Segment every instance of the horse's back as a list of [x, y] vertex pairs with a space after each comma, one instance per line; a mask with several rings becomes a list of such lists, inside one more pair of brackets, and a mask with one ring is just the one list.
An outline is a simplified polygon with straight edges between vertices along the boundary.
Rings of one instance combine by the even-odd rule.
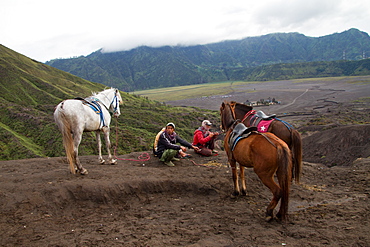
[[236, 155], [242, 157], [243, 155], [248, 158], [250, 164], [254, 160], [264, 160], [264, 162], [271, 162], [276, 163], [277, 151], [279, 149], [284, 150], [284, 152], [290, 152], [288, 145], [274, 134], [269, 132], [265, 133], [252, 133], [249, 137], [239, 141], [238, 145], [235, 147], [234, 152]]
[[283, 122], [276, 120], [274, 120], [270, 125], [268, 131], [268, 132], [272, 133], [283, 141], [290, 146], [292, 142], [291, 137], [291, 130], [287, 128], [287, 127]]
[[54, 112], [54, 118], [57, 123], [61, 121], [62, 119], [65, 121], [70, 121], [73, 119], [78, 118], [78, 115], [81, 114], [81, 108], [82, 104], [80, 101], [76, 100], [64, 100], [57, 105]]
[[67, 115], [72, 115], [79, 114], [83, 108], [84, 108], [82, 102], [79, 100], [69, 99], [63, 101], [58, 104], [55, 111], [62, 111]]
[[240, 164], [247, 167], [251, 167], [260, 162], [266, 163], [270, 163], [276, 161], [276, 146], [287, 145], [273, 134], [271, 133], [252, 133], [250, 136], [239, 141], [235, 148], [233, 152], [235, 158], [238, 162]]
[[84, 105], [80, 100], [69, 99], [65, 100], [58, 104], [54, 112], [54, 118], [58, 125], [62, 120], [67, 121], [75, 128], [82, 129], [80, 130], [90, 131], [98, 129], [100, 124], [100, 119], [99, 114], [95, 113], [93, 109], [88, 106]]
[[289, 149], [288, 144], [281, 138], [274, 133], [272, 132], [267, 132], [265, 133], [261, 133], [262, 137], [264, 134], [265, 139], [268, 139], [269, 140], [277, 146], [278, 145], [284, 146], [285, 147]]
[[269, 132], [264, 132], [266, 133], [253, 133], [247, 138], [246, 139], [252, 147], [259, 150], [260, 149], [265, 149], [276, 148], [277, 145], [282, 145], [287, 147], [288, 149], [288, 146], [283, 140], [273, 133]]

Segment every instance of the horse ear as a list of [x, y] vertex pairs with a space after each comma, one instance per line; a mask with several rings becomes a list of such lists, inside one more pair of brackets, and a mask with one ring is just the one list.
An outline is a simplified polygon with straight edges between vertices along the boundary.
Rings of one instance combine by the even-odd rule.
[[237, 102], [233, 101], [229, 103], [229, 105], [233, 112], [234, 110], [235, 112], [236, 103]]

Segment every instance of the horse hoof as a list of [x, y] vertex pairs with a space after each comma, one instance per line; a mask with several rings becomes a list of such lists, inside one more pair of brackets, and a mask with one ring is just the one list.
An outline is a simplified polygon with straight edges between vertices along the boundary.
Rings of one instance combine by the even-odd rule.
[[266, 216], [265, 218], [266, 222], [271, 222], [273, 218], [272, 216]]
[[105, 160], [99, 160], [99, 162], [102, 166], [105, 162]]
[[239, 195], [240, 194], [235, 192], [231, 194], [230, 197], [232, 199], [234, 199], [238, 197]]
[[280, 213], [276, 214], [276, 217], [279, 222], [283, 222], [286, 221], [286, 217], [287, 218], [284, 214], [284, 216], [279, 212]]
[[82, 168], [80, 172], [81, 175], [87, 175], [88, 173], [87, 169], [83, 168]]
[[115, 159], [114, 159], [109, 163], [112, 165], [116, 165], [117, 164], [117, 160]]

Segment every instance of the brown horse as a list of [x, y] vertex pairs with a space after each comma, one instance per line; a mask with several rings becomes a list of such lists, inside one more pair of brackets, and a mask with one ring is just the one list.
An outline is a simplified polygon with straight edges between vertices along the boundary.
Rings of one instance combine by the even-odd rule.
[[[242, 186], [242, 194], [246, 195], [246, 185], [244, 175], [244, 167], [253, 167], [254, 171], [258, 176], [264, 185], [269, 188], [273, 195], [273, 197], [266, 210], [266, 220], [269, 221], [273, 219], [273, 211], [281, 198], [280, 210], [276, 216], [285, 221], [288, 210], [289, 196], [290, 187], [292, 176], [292, 162], [291, 153], [286, 143], [281, 140], [271, 133], [259, 133], [254, 131], [247, 137], [238, 141], [236, 145], [232, 149], [232, 143], [229, 143], [230, 137], [234, 134], [233, 129], [241, 126], [237, 126], [238, 120], [235, 119], [235, 114], [232, 107], [228, 102], [223, 102], [220, 108], [222, 128], [226, 132], [224, 140], [224, 147], [227, 154], [230, 165], [232, 169], [232, 174], [234, 185], [234, 189], [233, 196], [240, 195], [240, 191], [237, 172], [236, 163], [238, 163], [240, 168], [240, 174]], [[276, 173], [278, 184], [274, 181], [274, 176]]]
[[[299, 182], [299, 178], [302, 170], [302, 140], [299, 132], [295, 129], [289, 124], [283, 121], [277, 119], [272, 121], [267, 131], [272, 133], [285, 142], [289, 147], [291, 151], [292, 155], [293, 169], [292, 173], [294, 178], [295, 178], [296, 182]], [[243, 104], [235, 102], [230, 102], [230, 104], [233, 109], [235, 113], [235, 118], [241, 120], [247, 127], [251, 127], [250, 120], [254, 115], [253, 107]]]

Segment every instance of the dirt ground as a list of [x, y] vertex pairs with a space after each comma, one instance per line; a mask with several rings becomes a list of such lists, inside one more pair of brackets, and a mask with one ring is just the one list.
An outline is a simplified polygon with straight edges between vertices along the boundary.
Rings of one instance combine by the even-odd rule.
[[[289, 219], [284, 223], [276, 221], [268, 222], [264, 220], [265, 211], [272, 194], [260, 181], [252, 169], [246, 169], [248, 195], [231, 199], [232, 180], [225, 153], [221, 150], [218, 156], [201, 157], [189, 150], [193, 157], [175, 162], [176, 167], [167, 167], [160, 163], [157, 158], [149, 154], [150, 160], [136, 162], [143, 153], [133, 153], [119, 156], [118, 165], [98, 165], [97, 156], [84, 156], [80, 158], [89, 175], [70, 175], [65, 157], [41, 158], [0, 162], [0, 246], [200, 246], [369, 246], [370, 242], [370, 124], [370, 103], [353, 103], [352, 101], [370, 93], [369, 83], [347, 85], [344, 81], [337, 84], [323, 82], [319, 85], [283, 84], [272, 97], [284, 97], [286, 102], [273, 108], [263, 108], [265, 112], [281, 114], [286, 121], [292, 121], [302, 134], [303, 140], [304, 162], [301, 183], [292, 185], [290, 196]], [[342, 118], [342, 113], [369, 124], [361, 125], [347, 125], [340, 121], [325, 122], [321, 125], [305, 125], [314, 118]], [[222, 99], [216, 97], [209, 108], [219, 107]], [[236, 96], [227, 98], [242, 102], [237, 96], [242, 93], [235, 92]], [[192, 99], [193, 104], [198, 100], [198, 107], [204, 99]], [[262, 88], [261, 95], [266, 92]], [[265, 84], [264, 89], [270, 88]]]

